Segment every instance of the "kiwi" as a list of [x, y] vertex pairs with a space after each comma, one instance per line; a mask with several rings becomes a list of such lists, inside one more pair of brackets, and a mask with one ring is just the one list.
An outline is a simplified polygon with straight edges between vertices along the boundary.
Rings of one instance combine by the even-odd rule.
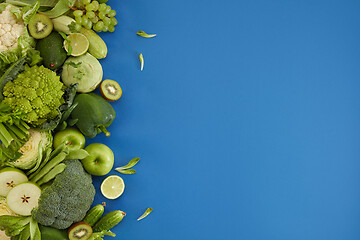
[[53, 23], [49, 17], [43, 14], [39, 13], [36, 13], [30, 20], [28, 26], [29, 31], [31, 36], [36, 39], [41, 39], [46, 37], [52, 32], [53, 28]]
[[100, 86], [100, 91], [102, 95], [106, 100], [110, 101], [114, 101], [118, 100], [121, 96], [122, 94], [122, 90], [120, 86], [116, 81], [108, 79], [107, 79], [103, 81]]
[[79, 222], [74, 224], [69, 228], [68, 233], [69, 240], [85, 240], [89, 239], [93, 232], [93, 231], [90, 225], [84, 222]]

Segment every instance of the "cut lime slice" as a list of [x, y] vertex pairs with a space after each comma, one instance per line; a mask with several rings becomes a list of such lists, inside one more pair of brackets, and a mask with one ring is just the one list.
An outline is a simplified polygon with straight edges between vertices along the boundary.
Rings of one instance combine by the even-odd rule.
[[104, 179], [101, 185], [101, 191], [103, 195], [103, 196], [109, 199], [115, 199], [121, 196], [124, 191], [125, 187], [125, 186], [124, 182], [122, 178], [116, 175], [111, 175]]
[[[78, 56], [82, 55], [86, 53], [89, 47], [89, 41], [86, 37], [86, 36], [80, 33], [71, 33], [64, 42], [64, 48], [68, 53], [70, 50], [70, 55], [74, 56]], [[68, 46], [70, 45], [71, 47]]]

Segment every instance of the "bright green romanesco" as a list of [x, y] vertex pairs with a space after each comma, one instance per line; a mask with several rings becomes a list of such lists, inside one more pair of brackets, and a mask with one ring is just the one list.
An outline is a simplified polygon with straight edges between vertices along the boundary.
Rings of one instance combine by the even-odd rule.
[[63, 96], [65, 87], [56, 73], [42, 66], [36, 66], [30, 67], [26, 66], [25, 71], [19, 74], [15, 80], [10, 81], [5, 85], [3, 90], [4, 102], [10, 105], [12, 109], [19, 109], [26, 114], [25, 118], [27, 122], [37, 126], [49, 119], [54, 119], [59, 113], [58, 109], [64, 102]]

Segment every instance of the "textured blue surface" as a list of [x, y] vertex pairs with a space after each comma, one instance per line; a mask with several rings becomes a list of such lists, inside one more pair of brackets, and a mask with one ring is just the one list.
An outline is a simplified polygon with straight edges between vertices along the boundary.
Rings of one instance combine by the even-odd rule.
[[[146, 239], [173, 240], [196, 239], [200, 240], [235, 239], [258, 240], [360, 240], [360, 112], [359, 108], [360, 92], [360, 1], [351, 0], [309, 0], [299, 1], [289, 0], [217, 1], [120, 0], [110, 0], [109, 4], [117, 10], [119, 23], [115, 34], [102, 34], [109, 47], [108, 57], [102, 61], [106, 78], [116, 79], [124, 89], [123, 97], [114, 104], [118, 115], [111, 129], [112, 137], [96, 137], [92, 142], [107, 143], [115, 152], [117, 165], [123, 165], [136, 155], [142, 158], [135, 175], [125, 176], [126, 190], [121, 198], [107, 202], [107, 210], [122, 209], [128, 216], [114, 229], [119, 239], [140, 240]], [[143, 39], [134, 34], [139, 30], [159, 34], [155, 39]], [[135, 220], [148, 207], [154, 207], [154, 212], [140, 223]], [[145, 60], [144, 72], [139, 71], [138, 53], [143, 53]], [[95, 179], [97, 190], [103, 177]], [[105, 199], [98, 196], [95, 203], [101, 203]]]

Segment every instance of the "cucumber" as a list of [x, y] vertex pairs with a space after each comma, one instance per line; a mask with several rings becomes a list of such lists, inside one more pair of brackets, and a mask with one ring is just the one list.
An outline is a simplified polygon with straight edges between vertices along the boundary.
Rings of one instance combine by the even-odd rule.
[[64, 15], [61, 16], [53, 19], [52, 20], [54, 27], [54, 29], [58, 32], [63, 32], [68, 35], [72, 33], [79, 32], [80, 28], [81, 30], [81, 25], [77, 23], [74, 19], [68, 16]]
[[96, 222], [100, 219], [104, 212], [104, 206], [99, 204], [90, 209], [83, 220], [83, 222], [85, 222], [89, 224], [90, 226], [94, 226]]
[[99, 35], [98, 35], [93, 31], [88, 29], [82, 28], [80, 31], [80, 33], [84, 34], [87, 38], [89, 41], [89, 47], [88, 52], [96, 58], [99, 59], [105, 58], [107, 55], [107, 47], [105, 43]]
[[114, 227], [119, 223], [120, 223], [123, 218], [126, 214], [123, 212], [119, 210], [115, 210], [117, 211], [113, 211], [107, 214], [98, 221], [93, 228], [94, 232], [100, 232], [105, 230], [109, 230]]

